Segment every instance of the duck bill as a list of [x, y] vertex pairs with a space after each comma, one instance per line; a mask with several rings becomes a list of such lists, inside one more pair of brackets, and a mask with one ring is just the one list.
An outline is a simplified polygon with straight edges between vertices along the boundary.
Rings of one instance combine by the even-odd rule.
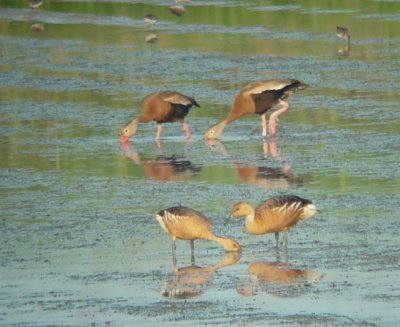
[[120, 139], [120, 143], [123, 144], [127, 143], [129, 139], [129, 137], [124, 134], [121, 134]]

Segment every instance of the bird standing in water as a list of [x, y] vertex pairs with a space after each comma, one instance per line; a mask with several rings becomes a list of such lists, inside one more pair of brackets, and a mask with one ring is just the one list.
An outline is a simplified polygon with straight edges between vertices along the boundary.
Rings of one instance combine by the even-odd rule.
[[191, 259], [193, 265], [194, 263], [194, 240], [199, 239], [203, 239], [213, 241], [219, 244], [227, 251], [240, 251], [240, 244], [236, 241], [227, 237], [217, 236], [212, 232], [211, 223], [202, 213], [190, 208], [182, 206], [178, 206], [162, 210], [157, 213], [156, 218], [163, 230], [171, 236], [173, 243], [172, 241], [173, 264], [175, 269], [177, 263], [176, 256], [176, 240], [189, 240], [191, 245]]
[[344, 40], [349, 46], [350, 43], [350, 36], [348, 28], [344, 27], [337, 26], [336, 32], [337, 36]]
[[267, 129], [266, 112], [277, 104], [281, 107], [269, 116], [268, 131], [271, 136], [276, 135], [276, 123], [279, 119], [279, 116], [289, 109], [289, 104], [284, 99], [288, 98], [294, 91], [305, 89], [308, 85], [296, 79], [271, 79], [258, 81], [249, 84], [239, 91], [235, 97], [230, 112], [226, 118], [208, 128], [204, 135], [205, 140], [218, 139], [226, 126], [242, 116], [248, 114], [258, 114], [261, 116], [262, 128], [262, 137], [267, 137]]
[[301, 220], [306, 220], [316, 214], [317, 208], [311, 201], [294, 195], [278, 195], [280, 196], [275, 196], [265, 201], [255, 208], [247, 202], [242, 201], [235, 204], [231, 210], [231, 216], [236, 217], [245, 217], [245, 228], [249, 233], [257, 235], [269, 233], [275, 233], [276, 245], [277, 249], [279, 246], [279, 232], [285, 232], [284, 239], [284, 246], [287, 247], [288, 241], [288, 230], [295, 225]]
[[141, 114], [122, 127], [120, 134], [120, 142], [125, 143], [128, 141], [129, 137], [136, 133], [138, 123], [146, 123], [150, 121], [156, 121], [157, 125], [157, 129], [156, 140], [161, 140], [162, 124], [168, 122], [177, 122], [181, 123], [187, 139], [191, 138], [190, 128], [184, 119], [192, 106], [200, 107], [194, 98], [182, 94], [176, 91], [163, 91], [161, 92], [151, 93], [144, 98], [141, 103]]

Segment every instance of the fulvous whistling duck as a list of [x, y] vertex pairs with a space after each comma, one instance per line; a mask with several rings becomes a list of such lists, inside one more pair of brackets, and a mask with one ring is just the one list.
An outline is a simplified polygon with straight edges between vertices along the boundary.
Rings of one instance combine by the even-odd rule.
[[204, 139], [218, 139], [226, 126], [242, 116], [248, 114], [260, 114], [262, 123], [262, 136], [267, 137], [267, 124], [265, 115], [266, 111], [279, 104], [281, 108], [270, 115], [268, 126], [268, 131], [271, 136], [276, 135], [276, 123], [280, 115], [289, 108], [288, 102], [282, 101], [289, 97], [295, 91], [305, 89], [308, 85], [300, 81], [293, 79], [272, 79], [268, 80], [257, 81], [249, 84], [239, 91], [235, 97], [230, 112], [226, 118], [216, 124], [209, 127], [204, 134]]
[[210, 221], [201, 213], [193, 209], [183, 206], [178, 206], [159, 211], [156, 217], [162, 229], [170, 235], [172, 240], [173, 263], [176, 268], [176, 239], [183, 240], [189, 240], [191, 245], [191, 255], [192, 263], [194, 263], [194, 240], [199, 239], [211, 240], [221, 245], [227, 251], [240, 251], [240, 244], [236, 241], [227, 237], [217, 236], [213, 234]]
[[120, 135], [120, 139], [121, 143], [125, 143], [128, 141], [129, 137], [136, 133], [138, 123], [146, 123], [150, 121], [157, 121], [157, 132], [156, 139], [161, 140], [162, 124], [168, 122], [180, 122], [188, 140], [191, 136], [189, 126], [184, 120], [189, 111], [192, 106], [200, 107], [194, 98], [182, 94], [176, 91], [163, 91], [161, 92], [151, 93], [144, 98], [141, 103], [141, 114], [122, 127]]
[[275, 233], [276, 247], [279, 247], [279, 232], [285, 232], [284, 241], [284, 246], [287, 247], [288, 239], [287, 231], [301, 220], [306, 220], [314, 215], [318, 211], [312, 201], [293, 195], [278, 195], [280, 196], [275, 196], [261, 203], [258, 207], [254, 208], [247, 202], [239, 202], [234, 205], [231, 210], [231, 216], [236, 217], [245, 217], [245, 228], [249, 233], [257, 235], [269, 233]]

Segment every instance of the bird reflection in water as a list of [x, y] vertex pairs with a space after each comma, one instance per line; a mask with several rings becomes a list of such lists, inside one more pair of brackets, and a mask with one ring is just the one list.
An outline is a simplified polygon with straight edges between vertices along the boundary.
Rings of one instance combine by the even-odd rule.
[[228, 252], [216, 263], [202, 267], [194, 265], [180, 268], [175, 268], [173, 272], [173, 276], [165, 281], [162, 289], [160, 293], [165, 297], [171, 298], [184, 299], [196, 297], [204, 293], [204, 292], [209, 286], [213, 279], [215, 271], [226, 266], [236, 264], [240, 258], [240, 252]]
[[301, 269], [293, 267], [290, 263], [277, 261], [275, 262], [257, 261], [249, 264], [248, 268], [249, 278], [246, 282], [241, 283], [237, 288], [238, 293], [243, 296], [255, 296], [258, 288], [259, 288], [274, 296], [285, 297], [294, 297], [299, 296], [308, 292], [312, 289], [312, 287], [320, 281], [322, 277], [319, 273], [309, 269]]
[[160, 154], [152, 158], [141, 158], [137, 151], [134, 150], [133, 146], [125, 144], [122, 148], [127, 159], [132, 160], [137, 165], [143, 167], [145, 178], [162, 181], [183, 181], [189, 179], [195, 174], [200, 173], [201, 167], [193, 164], [190, 160], [185, 159], [185, 156], [181, 156], [173, 154], [171, 155], [166, 155]]
[[[266, 161], [270, 155], [275, 162], [279, 163], [280, 166], [276, 167], [270, 166], [263, 166], [255, 165], [254, 162], [237, 160], [233, 161], [237, 174], [241, 181], [246, 183], [255, 185], [270, 189], [286, 189], [295, 186], [299, 186], [303, 185], [305, 178], [297, 175], [291, 172], [291, 165], [286, 162], [277, 145], [276, 138], [272, 138], [268, 141], [263, 139], [262, 143], [263, 153], [263, 157]], [[224, 146], [217, 140], [210, 140], [205, 142], [213, 152], [223, 155], [228, 156], [228, 153]]]

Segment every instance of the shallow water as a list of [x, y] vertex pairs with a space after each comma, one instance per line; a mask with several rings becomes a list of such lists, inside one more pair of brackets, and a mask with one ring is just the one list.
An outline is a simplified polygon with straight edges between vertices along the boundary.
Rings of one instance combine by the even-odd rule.
[[[351, 326], [394, 326], [400, 319], [399, 259], [400, 145], [399, 77], [400, 49], [400, 1], [301, 1], [192, 1], [181, 18], [167, 11], [172, 1], [48, 1], [38, 11], [28, 8], [25, 1], [0, 1], [0, 209], [0, 263], [0, 326], [68, 325], [153, 326], [158, 323], [182, 326], [224, 325]], [[228, 126], [220, 142], [206, 143], [201, 138], [207, 126], [225, 116], [235, 93], [251, 80], [292, 76], [312, 85], [289, 99], [290, 109], [280, 120], [277, 139], [261, 141], [258, 117], [245, 117]], [[293, 193], [313, 200], [322, 212], [291, 230], [288, 251], [275, 252], [273, 235], [251, 236], [243, 230], [242, 220], [223, 225], [232, 204], [245, 198], [255, 204], [273, 195]], [[215, 243], [196, 241], [196, 268], [190, 268], [189, 244], [178, 241], [178, 273], [173, 273], [170, 240], [153, 217], [160, 209], [179, 204], [190, 206], [210, 216], [216, 233], [233, 236], [244, 247], [241, 256], [227, 255]], [[172, 88], [195, 97], [202, 107], [193, 109], [188, 116], [194, 139], [186, 144], [179, 125], [165, 124], [163, 143], [155, 144], [155, 124], [143, 124], [126, 149], [119, 146], [118, 129], [137, 112], [141, 98], [148, 93]], [[335, 34], [337, 24], [349, 27], [352, 37], [348, 56], [337, 56], [343, 42]], [[151, 30], [144, 26], [143, 16], [151, 11], [160, 18]], [[155, 33], [159, 40], [151, 45], [143, 40], [148, 33]], [[31, 31], [32, 23], [43, 23], [44, 32]]]

